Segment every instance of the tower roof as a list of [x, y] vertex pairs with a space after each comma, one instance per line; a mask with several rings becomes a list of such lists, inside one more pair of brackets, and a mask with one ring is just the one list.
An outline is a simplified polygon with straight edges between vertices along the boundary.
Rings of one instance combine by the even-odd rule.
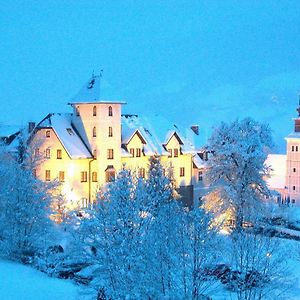
[[79, 91], [76, 96], [72, 98], [71, 102], [68, 104], [93, 103], [114, 103], [125, 104], [125, 102], [123, 101], [111, 100], [101, 100], [100, 97], [100, 87], [102, 75], [95, 75], [93, 74], [91, 78], [87, 81]]

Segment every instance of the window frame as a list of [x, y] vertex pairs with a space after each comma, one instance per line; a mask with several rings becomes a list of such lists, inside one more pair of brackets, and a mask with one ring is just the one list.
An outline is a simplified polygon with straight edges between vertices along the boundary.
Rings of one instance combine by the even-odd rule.
[[136, 148], [136, 157], [141, 157], [141, 149], [140, 148]]
[[184, 167], [180, 167], [179, 173], [180, 177], [185, 177], [185, 168]]
[[95, 106], [93, 106], [93, 116], [97, 116], [97, 107]]
[[45, 136], [47, 137], [45, 138], [50, 138], [51, 136], [51, 131], [50, 130], [46, 130]]
[[65, 182], [65, 172], [63, 171], [59, 171], [59, 182]]
[[98, 175], [96, 171], [93, 171], [92, 174], [92, 182], [98, 182]]
[[51, 182], [51, 170], [45, 170], [45, 181], [49, 182], [50, 180]]
[[57, 159], [62, 159], [62, 149], [57, 149], [57, 154], [56, 152], [57, 156], [56, 154]]
[[108, 131], [108, 137], [113, 137], [113, 127], [109, 126]]
[[87, 182], [87, 171], [81, 171], [80, 174], [80, 179], [81, 183]]
[[114, 159], [114, 149], [110, 149], [112, 148], [108, 149], [107, 150], [107, 159], [111, 160]]
[[109, 106], [108, 109], [108, 116], [111, 117], [113, 116], [113, 111], [112, 106]]

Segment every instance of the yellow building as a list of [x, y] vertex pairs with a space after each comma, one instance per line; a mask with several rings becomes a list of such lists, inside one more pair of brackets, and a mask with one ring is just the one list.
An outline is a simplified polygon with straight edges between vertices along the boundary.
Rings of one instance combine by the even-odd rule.
[[[124, 167], [136, 171], [139, 176], [146, 178], [150, 156], [159, 155], [166, 172], [172, 171], [174, 180], [179, 192], [187, 205], [192, 205], [204, 193], [206, 188], [204, 182], [203, 175], [205, 167], [205, 160], [203, 155], [193, 142], [199, 134], [197, 125], [182, 131], [175, 125], [151, 124], [146, 118], [141, 118], [136, 115], [122, 115], [122, 106], [126, 102], [105, 100], [100, 100], [100, 76], [93, 76], [72, 100], [69, 104], [74, 112], [63, 114], [49, 114], [33, 128], [31, 142], [35, 156], [42, 159], [36, 168], [36, 176], [42, 180], [49, 181], [56, 179], [60, 181], [62, 186], [62, 192], [71, 205], [78, 206], [85, 206], [94, 200], [97, 192], [109, 182], [113, 180], [118, 172]], [[159, 130], [154, 130], [153, 125]]]

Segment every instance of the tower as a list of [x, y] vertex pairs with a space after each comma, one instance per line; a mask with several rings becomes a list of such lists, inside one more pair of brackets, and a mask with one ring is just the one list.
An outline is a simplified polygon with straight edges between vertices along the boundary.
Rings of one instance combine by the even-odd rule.
[[297, 118], [294, 119], [294, 131], [285, 138], [287, 142], [287, 158], [286, 165], [287, 163], [286, 174], [286, 202], [293, 204], [300, 205], [300, 94], [299, 97], [299, 102], [297, 110], [298, 114]]
[[78, 132], [83, 141], [93, 155], [93, 159], [90, 163], [89, 175], [92, 177], [90, 181], [96, 184], [101, 185], [113, 179], [115, 173], [121, 169], [121, 106], [126, 103], [121, 101], [103, 100], [100, 99], [100, 87], [101, 75], [97, 76], [93, 75], [90, 80], [86, 83], [74, 98], [70, 104], [73, 108], [72, 124]]

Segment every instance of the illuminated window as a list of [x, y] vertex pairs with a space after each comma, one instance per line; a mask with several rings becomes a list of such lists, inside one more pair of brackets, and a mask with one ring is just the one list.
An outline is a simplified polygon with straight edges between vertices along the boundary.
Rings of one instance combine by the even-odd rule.
[[47, 130], [46, 133], [46, 137], [49, 138], [50, 138], [50, 130]]
[[138, 148], [136, 150], [136, 157], [141, 157], [141, 150], [142, 149]]
[[108, 116], [113, 116], [113, 111], [111, 106], [109, 106], [108, 109]]
[[61, 149], [57, 149], [57, 159], [62, 159], [62, 150]]
[[144, 178], [145, 178], [145, 168], [140, 168], [139, 171], [139, 177]]
[[92, 182], [97, 182], [98, 181], [97, 178], [97, 172], [92, 172]]
[[97, 150], [95, 150], [97, 149], [93, 150], [93, 155], [94, 159], [97, 159]]
[[46, 170], [45, 173], [45, 181], [50, 181], [51, 177], [51, 175], [50, 170]]
[[130, 148], [130, 153], [132, 156], [133, 158], [134, 156], [134, 148]]
[[185, 175], [185, 168], [184, 167], [180, 167], [180, 177], [184, 177]]
[[178, 157], [178, 149], [174, 149], [174, 157]]
[[96, 137], [96, 127], [93, 127], [93, 137]]
[[115, 180], [115, 171], [113, 167], [114, 166], [108, 166], [108, 167], [105, 172], [105, 173], [106, 182], [111, 182]]
[[93, 116], [96, 116], [97, 114], [97, 107], [95, 105], [93, 108]]
[[168, 149], [169, 154], [168, 157], [172, 157], [172, 149]]
[[78, 105], [75, 110], [76, 110], [76, 116], [80, 116], [80, 113]]
[[199, 171], [198, 174], [198, 181], [202, 181], [203, 179], [203, 171]]
[[45, 152], [45, 157], [48, 159], [50, 159], [51, 155], [50, 150], [48, 147]]
[[87, 182], [87, 172], [86, 171], [82, 171], [81, 174], [81, 182]]
[[107, 159], [113, 159], [114, 157], [114, 150], [112, 149], [108, 149], [107, 152]]
[[39, 157], [40, 153], [40, 152], [39, 148], [36, 148], [35, 151], [35, 157]]
[[111, 127], [109, 127], [109, 131], [108, 136], [111, 137], [113, 136], [113, 128]]
[[63, 171], [59, 171], [59, 180], [60, 182], [64, 182], [65, 180], [65, 172]]

